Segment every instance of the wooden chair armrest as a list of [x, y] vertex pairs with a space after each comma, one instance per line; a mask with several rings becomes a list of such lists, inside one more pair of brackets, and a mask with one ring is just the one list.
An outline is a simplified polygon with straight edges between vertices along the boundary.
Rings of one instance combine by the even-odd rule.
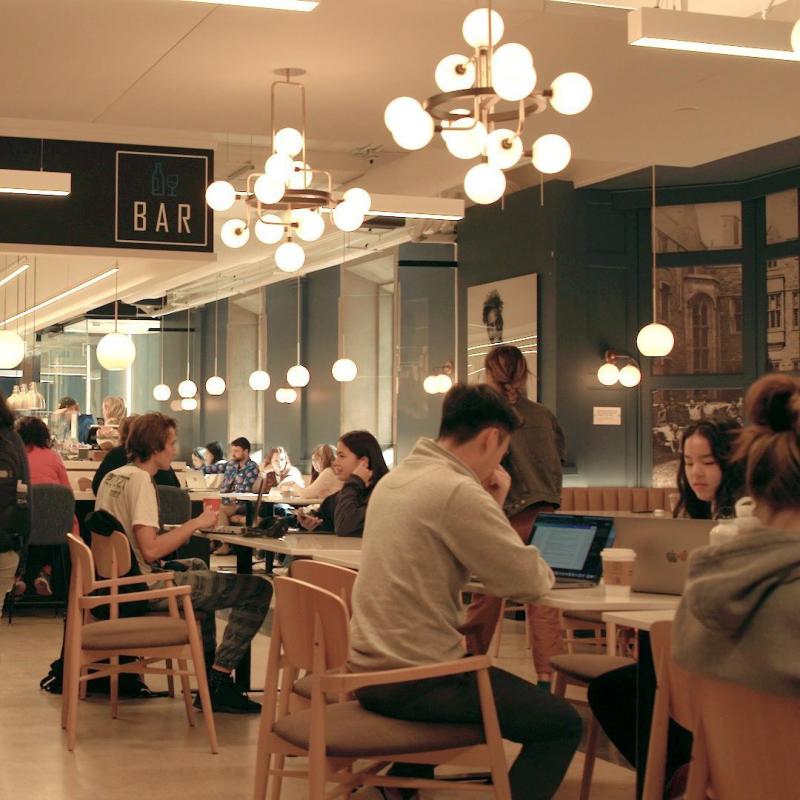
[[336, 674], [322, 675], [323, 691], [331, 693], [347, 693], [366, 686], [392, 684], [479, 671], [490, 667], [492, 662], [488, 654], [468, 657], [454, 661], [374, 672]]
[[130, 585], [140, 583], [150, 583], [174, 581], [174, 572], [169, 571], [167, 572], [161, 572], [118, 578], [107, 579], [95, 582], [93, 585], [94, 589], [101, 588], [110, 588], [117, 586]]
[[191, 594], [191, 586], [177, 586], [153, 590], [114, 595], [94, 596], [84, 596], [79, 599], [79, 607], [83, 609], [91, 609], [101, 605], [126, 603], [140, 601], [148, 601], [162, 598], [179, 597]]

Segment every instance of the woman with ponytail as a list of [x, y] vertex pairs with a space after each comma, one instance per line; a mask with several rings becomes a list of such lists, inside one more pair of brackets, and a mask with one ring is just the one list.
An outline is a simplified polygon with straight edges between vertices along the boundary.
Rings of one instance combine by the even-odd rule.
[[[562, 467], [565, 462], [565, 442], [563, 433], [555, 417], [546, 407], [527, 398], [525, 393], [530, 372], [524, 355], [516, 346], [500, 345], [491, 349], [485, 360], [485, 375], [487, 384], [507, 399], [517, 413], [522, 424], [512, 435], [508, 454], [503, 463], [511, 476], [511, 487], [504, 506], [504, 510], [512, 526], [527, 544], [531, 535], [534, 521], [539, 513], [555, 511], [559, 507], [562, 483]], [[540, 684], [549, 685], [551, 674], [549, 659], [563, 650], [558, 610], [542, 606], [530, 605], [527, 616], [530, 629], [534, 664]], [[473, 654], [486, 653], [500, 617], [501, 599], [475, 594], [462, 630], [466, 636], [468, 651]]]
[[674, 622], [673, 653], [679, 663], [692, 672], [715, 678], [733, 681], [767, 693], [800, 698], [800, 628], [797, 610], [800, 605], [800, 380], [786, 375], [768, 374], [753, 384], [746, 395], [745, 410], [749, 423], [740, 435], [732, 457], [744, 464], [746, 490], [755, 502], [758, 524], [742, 526], [737, 537], [723, 544], [699, 549], [691, 555], [686, 588]]

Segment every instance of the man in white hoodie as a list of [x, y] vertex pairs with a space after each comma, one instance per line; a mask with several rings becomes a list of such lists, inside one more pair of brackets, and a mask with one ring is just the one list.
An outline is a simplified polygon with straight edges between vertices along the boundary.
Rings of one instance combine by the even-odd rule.
[[[491, 594], [532, 603], [551, 588], [555, 578], [536, 548], [524, 545], [501, 510], [511, 481], [500, 463], [508, 448], [512, 431], [520, 424], [508, 403], [489, 387], [456, 385], [445, 397], [438, 440], [420, 439], [411, 454], [376, 487], [367, 509], [361, 567], [353, 597], [350, 667], [355, 671], [382, 670], [448, 661], [463, 657], [461, 590], [474, 574]], [[581, 720], [571, 705], [513, 674], [493, 667], [490, 674], [502, 736], [523, 745], [510, 773], [513, 800], [547, 800], [555, 794], [580, 740]], [[362, 689], [356, 695], [366, 709], [397, 718], [432, 722], [477, 723], [482, 719], [475, 678], [473, 674]]]

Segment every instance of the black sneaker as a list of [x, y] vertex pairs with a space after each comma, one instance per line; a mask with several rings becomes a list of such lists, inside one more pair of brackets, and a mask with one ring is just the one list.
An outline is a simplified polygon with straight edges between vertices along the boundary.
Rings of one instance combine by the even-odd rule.
[[[212, 708], [214, 712], [242, 714], [256, 714], [261, 712], [261, 705], [249, 699], [246, 693], [238, 689], [230, 676], [217, 670], [210, 670], [209, 687]], [[202, 710], [199, 693], [198, 692], [193, 704], [195, 708]]]

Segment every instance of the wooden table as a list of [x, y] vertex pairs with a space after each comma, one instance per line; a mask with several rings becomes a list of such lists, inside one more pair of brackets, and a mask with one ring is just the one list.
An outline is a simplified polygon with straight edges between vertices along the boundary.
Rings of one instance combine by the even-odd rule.
[[[192, 502], [201, 502], [206, 499], [215, 499], [219, 497], [219, 491], [211, 489], [207, 490], [189, 489], [183, 489], [187, 491]], [[74, 490], [73, 493], [76, 501], [89, 502], [94, 502], [95, 496], [91, 489], [85, 490]]]
[[[285, 496], [276, 492], [262, 495], [262, 503], [279, 504], [290, 505], [294, 507], [319, 504], [323, 502], [324, 498], [302, 498], [295, 496]], [[256, 502], [258, 499], [258, 494], [253, 492], [245, 493], [224, 493], [219, 496], [224, 499], [233, 499], [240, 502]]]

